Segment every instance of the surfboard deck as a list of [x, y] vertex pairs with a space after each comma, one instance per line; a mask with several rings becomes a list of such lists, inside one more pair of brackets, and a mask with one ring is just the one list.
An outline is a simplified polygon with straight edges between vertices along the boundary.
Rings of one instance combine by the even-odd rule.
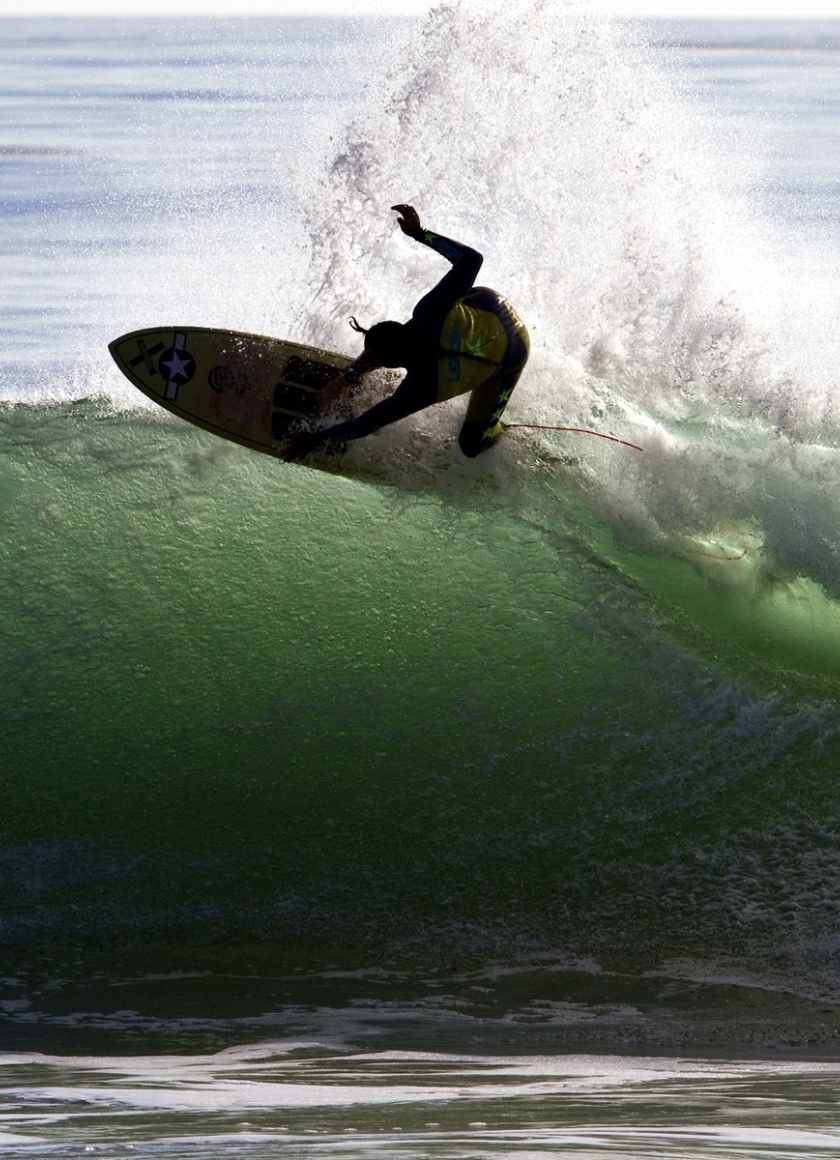
[[120, 370], [138, 390], [170, 412], [220, 437], [273, 456], [280, 456], [288, 431], [320, 416], [320, 393], [325, 385], [351, 363], [350, 357], [317, 348], [270, 337], [220, 329], [186, 326], [142, 329], [123, 335], [109, 344], [109, 350]]

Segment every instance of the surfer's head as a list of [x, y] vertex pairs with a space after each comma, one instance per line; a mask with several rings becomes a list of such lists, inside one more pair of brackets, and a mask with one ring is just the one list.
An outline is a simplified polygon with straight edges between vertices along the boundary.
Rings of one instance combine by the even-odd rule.
[[388, 368], [405, 368], [417, 359], [419, 353], [417, 336], [409, 327], [402, 323], [391, 321], [386, 321], [378, 323], [368, 329], [363, 328], [355, 318], [350, 318], [350, 324], [357, 332], [365, 335], [364, 347], [365, 353], [379, 365]]

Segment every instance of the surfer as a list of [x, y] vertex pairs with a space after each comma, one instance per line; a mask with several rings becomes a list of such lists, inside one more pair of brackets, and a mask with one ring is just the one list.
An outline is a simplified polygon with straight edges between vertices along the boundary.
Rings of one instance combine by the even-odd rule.
[[530, 354], [527, 330], [509, 303], [493, 289], [473, 286], [484, 258], [475, 250], [423, 228], [414, 207], [402, 204], [391, 207], [399, 213], [399, 224], [404, 234], [440, 253], [453, 265], [439, 283], [417, 303], [408, 322], [384, 321], [366, 329], [351, 318], [351, 326], [364, 336], [364, 352], [339, 376], [325, 387], [326, 398], [335, 399], [359, 382], [366, 373], [379, 368], [406, 368], [406, 375], [393, 394], [358, 417], [318, 431], [292, 432], [282, 458], [288, 462], [299, 460], [314, 450], [337, 446], [368, 435], [382, 427], [438, 403], [470, 392], [467, 413], [458, 438], [463, 454], [473, 458], [491, 446], [502, 432], [501, 417]]

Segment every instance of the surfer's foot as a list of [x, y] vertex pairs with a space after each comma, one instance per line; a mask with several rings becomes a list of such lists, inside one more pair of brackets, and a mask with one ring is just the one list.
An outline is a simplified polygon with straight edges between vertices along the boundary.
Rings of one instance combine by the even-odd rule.
[[495, 422], [491, 418], [489, 426], [474, 422], [464, 422], [459, 435], [459, 445], [463, 454], [469, 458], [474, 458], [483, 453], [493, 446], [505, 428], [500, 420]]
[[507, 425], [499, 421], [491, 428], [486, 431], [483, 435], [479, 449], [478, 454], [484, 453], [496, 444]]

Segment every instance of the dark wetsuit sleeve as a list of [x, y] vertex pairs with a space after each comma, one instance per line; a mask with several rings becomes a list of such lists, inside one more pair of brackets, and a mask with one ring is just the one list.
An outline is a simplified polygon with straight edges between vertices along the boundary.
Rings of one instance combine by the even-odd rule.
[[437, 285], [418, 302], [413, 313], [413, 319], [420, 323], [439, 315], [442, 323], [452, 306], [472, 288], [483, 262], [483, 256], [476, 250], [430, 231], [424, 231], [419, 241], [438, 252], [452, 263], [452, 269], [439, 281]]
[[364, 352], [347, 367], [343, 373], [343, 377], [351, 384], [355, 384], [360, 381], [363, 375], [373, 370], [378, 369], [379, 364]]
[[392, 395], [369, 409], [357, 418], [330, 427], [320, 433], [326, 441], [346, 442], [367, 436], [384, 426], [391, 424], [430, 405], [434, 400], [434, 396], [428, 398], [422, 380], [419, 384], [416, 377], [409, 372]]

